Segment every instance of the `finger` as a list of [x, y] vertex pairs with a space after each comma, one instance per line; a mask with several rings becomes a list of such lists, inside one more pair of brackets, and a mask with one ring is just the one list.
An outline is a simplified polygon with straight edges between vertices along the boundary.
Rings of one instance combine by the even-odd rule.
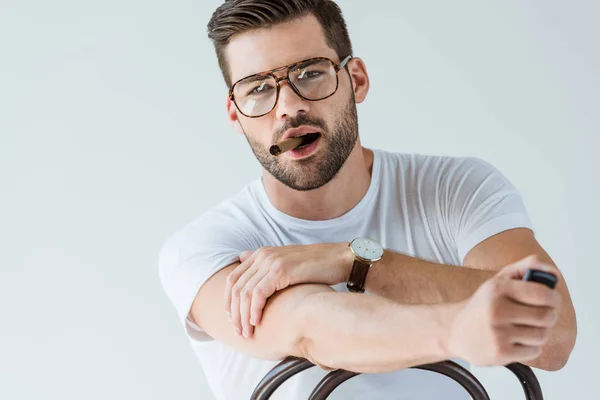
[[255, 285], [252, 296], [251, 309], [250, 311], [251, 315], [250, 323], [255, 326], [259, 325], [262, 318], [263, 311], [266, 304], [268, 298], [275, 293], [276, 289], [277, 289], [275, 284], [271, 275], [268, 274], [264, 277]]
[[547, 286], [534, 282], [516, 280], [512, 280], [505, 285], [504, 289], [507, 297], [513, 300], [526, 305], [547, 307], [554, 308], [559, 308], [561, 301], [561, 296], [559, 292], [547, 287]]
[[557, 323], [558, 315], [556, 309], [549, 307], [538, 307], [526, 306], [522, 304], [510, 301], [505, 310], [507, 316], [505, 321], [515, 325], [523, 325], [541, 328], [551, 328]]
[[260, 268], [245, 285], [241, 292], [240, 303], [240, 313], [242, 328], [242, 330], [244, 337], [248, 338], [252, 336], [254, 332], [254, 326], [250, 323], [251, 311], [254, 289], [257, 283], [261, 281], [268, 272], [265, 268]]
[[505, 267], [501, 270], [499, 275], [512, 279], [522, 279], [528, 269], [533, 268], [552, 273], [557, 274], [557, 269], [555, 266], [542, 262], [537, 255], [533, 254]]
[[511, 361], [508, 362], [521, 362], [521, 363], [533, 360], [539, 357], [542, 353], [542, 346], [532, 346], [516, 343], [508, 346], [507, 359]]
[[550, 332], [550, 328], [544, 328], [520, 325], [513, 325], [507, 328], [508, 332], [509, 341], [513, 344], [519, 344], [527, 346], [544, 346], [548, 339]]
[[239, 279], [247, 270], [253, 263], [254, 257], [250, 257], [233, 270], [228, 276], [226, 280], [224, 290], [225, 304], [224, 306], [227, 313], [229, 314], [231, 309], [231, 301], [232, 289]]
[[247, 260], [254, 252], [255, 251], [246, 250], [241, 253], [239, 257], [241, 263]]
[[245, 288], [246, 284], [258, 270], [258, 266], [254, 264], [242, 274], [233, 287], [231, 291], [231, 306], [230, 311], [231, 317], [231, 321], [235, 329], [239, 331], [243, 335], [242, 313], [241, 315], [243, 297], [248, 296]]
[[[243, 335], [240, 327], [239, 295], [239, 292], [231, 291], [231, 304], [232, 306], [228, 313], [230, 317], [230, 322], [233, 326], [235, 333], [239, 336]], [[237, 307], [233, 306], [237, 304]]]

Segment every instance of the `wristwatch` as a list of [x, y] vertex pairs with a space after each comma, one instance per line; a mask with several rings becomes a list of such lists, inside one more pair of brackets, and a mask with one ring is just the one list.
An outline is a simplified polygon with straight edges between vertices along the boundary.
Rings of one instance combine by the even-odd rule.
[[384, 253], [384, 249], [380, 243], [373, 239], [368, 237], [357, 237], [349, 243], [349, 246], [354, 255], [354, 262], [347, 285], [348, 291], [353, 292], [364, 293], [366, 277], [372, 265], [374, 264], [382, 258]]

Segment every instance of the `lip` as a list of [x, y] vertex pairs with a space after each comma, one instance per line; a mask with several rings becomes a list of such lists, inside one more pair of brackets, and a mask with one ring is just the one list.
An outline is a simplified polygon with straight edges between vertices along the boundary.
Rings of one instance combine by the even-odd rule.
[[314, 133], [316, 132], [320, 134], [321, 134], [320, 130], [316, 128], [308, 126], [302, 126], [297, 128], [296, 128], [286, 131], [282, 138], [282, 141], [292, 137], [295, 137], [310, 133]]
[[288, 157], [292, 159], [297, 160], [303, 159], [312, 156], [316, 152], [321, 140], [320, 136], [319, 138], [306, 147], [301, 149], [294, 149], [287, 152]]

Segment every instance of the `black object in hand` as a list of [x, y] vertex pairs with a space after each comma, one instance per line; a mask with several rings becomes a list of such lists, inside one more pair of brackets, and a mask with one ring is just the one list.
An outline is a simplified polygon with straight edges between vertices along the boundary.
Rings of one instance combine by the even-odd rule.
[[543, 284], [552, 289], [554, 289], [557, 283], [558, 279], [554, 274], [547, 272], [539, 270], [533, 269], [528, 269], [524, 275], [523, 280], [528, 281], [532, 281], [537, 282]]

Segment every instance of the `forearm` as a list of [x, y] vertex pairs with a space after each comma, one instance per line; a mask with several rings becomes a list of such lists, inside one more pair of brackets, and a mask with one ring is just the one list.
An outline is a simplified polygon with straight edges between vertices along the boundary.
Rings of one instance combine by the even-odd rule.
[[[478, 289], [481, 284], [495, 275], [497, 271], [445, 265], [433, 263], [386, 250], [383, 259], [369, 271], [365, 286], [369, 292], [403, 304], [433, 304], [462, 301], [468, 298]], [[566, 362], [575, 343], [576, 331], [572, 304], [569, 300], [564, 305], [557, 324], [553, 329], [551, 336], [541, 356], [525, 364], [530, 366], [547, 370], [554, 370], [562, 368]], [[563, 287], [565, 283], [560, 271], [555, 269], [559, 279], [558, 290], [568, 297], [568, 291]], [[555, 265], [545, 252], [539, 250], [539, 257], [550, 265]], [[510, 263], [527, 252], [522, 250], [522, 254], [500, 261], [502, 265]], [[490, 265], [482, 264], [481, 268], [490, 268]]]
[[471, 296], [484, 281], [494, 276], [495, 272], [481, 270], [465, 267], [442, 265], [386, 250], [381, 261], [374, 265], [369, 272], [365, 285], [367, 291], [403, 304], [435, 304], [462, 301]]
[[381, 297], [333, 292], [326, 292], [310, 295], [303, 302], [299, 311], [301, 331], [300, 354], [325, 369], [342, 369], [363, 373], [373, 373], [393, 371], [416, 365], [441, 361], [449, 358], [444, 344], [451, 321], [458, 308], [456, 304], [422, 305], [403, 305]]

